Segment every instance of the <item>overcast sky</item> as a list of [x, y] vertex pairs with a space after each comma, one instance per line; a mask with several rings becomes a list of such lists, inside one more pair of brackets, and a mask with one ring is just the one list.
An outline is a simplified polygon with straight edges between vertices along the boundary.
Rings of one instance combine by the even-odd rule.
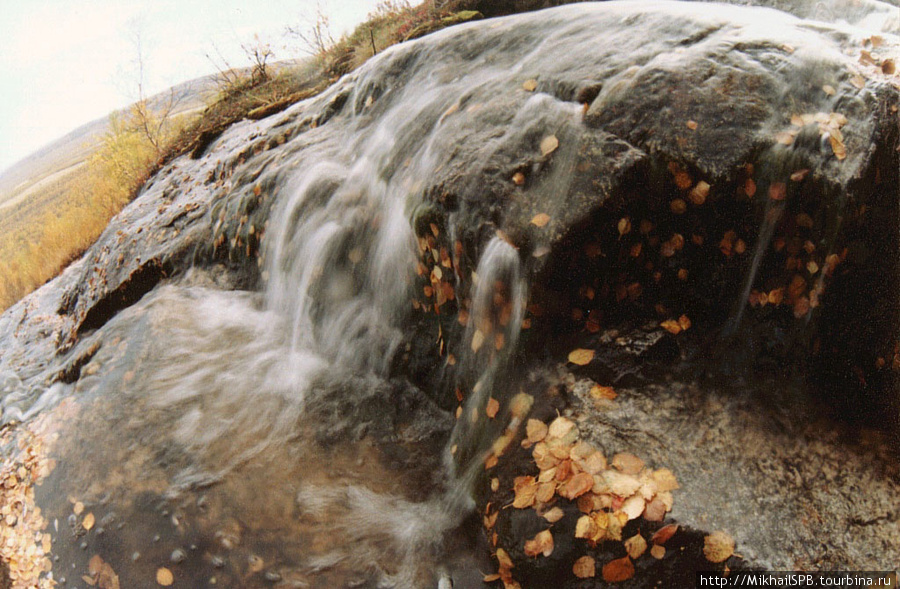
[[[139, 31], [145, 56], [145, 84], [147, 95], [217, 70], [204, 54], [220, 51], [234, 67], [249, 65], [239, 45], [253, 41], [254, 33], [271, 45], [278, 58], [301, 57], [298, 42], [284, 36], [285, 26], [303, 26], [316, 12], [317, 0], [0, 0], [0, 172], [49, 142], [88, 122], [135, 101], [136, 89], [134, 32]], [[335, 36], [361, 22], [375, 6], [378, 0], [323, 0], [317, 4], [329, 16]]]

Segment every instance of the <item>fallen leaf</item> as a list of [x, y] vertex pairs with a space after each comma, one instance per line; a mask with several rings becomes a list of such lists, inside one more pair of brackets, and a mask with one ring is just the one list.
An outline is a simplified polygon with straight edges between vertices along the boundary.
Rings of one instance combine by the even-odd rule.
[[558, 507], [554, 507], [546, 512], [543, 516], [545, 520], [551, 523], [556, 523], [564, 517], [564, 511]]
[[646, 505], [644, 515], [645, 520], [653, 522], [659, 522], [663, 520], [667, 511], [666, 506], [659, 497], [656, 497]]
[[567, 482], [563, 488], [559, 490], [560, 495], [570, 500], [575, 499], [591, 490], [594, 484], [593, 477], [590, 473], [583, 472], [575, 475]]
[[680, 325], [677, 321], [669, 319], [660, 323], [661, 327], [673, 335], [679, 334], [682, 330]]
[[523, 83], [523, 89], [530, 92], [536, 90], [537, 85], [537, 81], [534, 79], [529, 79]]
[[607, 462], [605, 457], [600, 451], [596, 451], [584, 459], [581, 466], [587, 472], [593, 475], [595, 475], [603, 471], [607, 468]]
[[[555, 438], [559, 439], [565, 437], [575, 426], [574, 422], [562, 416], [558, 416], [550, 425], [548, 429], [548, 434], [551, 438]], [[568, 450], [565, 454], [568, 455]]]
[[774, 182], [769, 186], [768, 193], [770, 199], [776, 201], [781, 201], [785, 199], [786, 195], [786, 187], [784, 183], [778, 182]]
[[515, 185], [520, 186], [524, 185], [525, 181], [525, 175], [521, 172], [517, 172], [513, 175], [512, 180]]
[[86, 530], [91, 530], [95, 523], [95, 517], [92, 513], [88, 513], [84, 518], [82, 523], [82, 527]]
[[473, 335], [471, 346], [472, 351], [477, 353], [482, 346], [484, 341], [484, 335], [480, 330], [476, 330]]
[[629, 579], [634, 576], [635, 570], [631, 560], [627, 555], [625, 557], [611, 561], [602, 567], [602, 576], [605, 581], [609, 583], [621, 582]]
[[646, 550], [648, 545], [646, 541], [641, 534], [636, 534], [636, 535], [624, 541], [624, 546], [628, 554], [632, 559], [636, 559], [642, 555]]
[[537, 466], [542, 470], [546, 470], [555, 466], [559, 463], [559, 459], [554, 456], [550, 451], [549, 446], [543, 442], [538, 442], [535, 446], [532, 452], [533, 457]]
[[573, 566], [573, 574], [579, 578], [590, 578], [594, 577], [596, 573], [595, 568], [595, 560], [590, 556], [585, 555], [576, 560]]
[[665, 547], [659, 545], [655, 545], [650, 549], [650, 553], [655, 559], [660, 560], [665, 556], [666, 551]]
[[656, 483], [659, 491], [670, 491], [679, 488], [676, 478], [672, 471], [666, 468], [661, 468], [654, 471], [651, 476]]
[[641, 486], [641, 482], [634, 476], [614, 470], [603, 471], [602, 476], [609, 492], [620, 497], [629, 497], [638, 491]]
[[688, 120], [685, 125], [691, 130], [695, 130], [699, 127], [697, 122], [692, 120]]
[[497, 559], [499, 564], [502, 569], [510, 569], [514, 568], [514, 564], [506, 551], [502, 548], [498, 548], [496, 554]]
[[644, 468], [644, 463], [641, 459], [634, 455], [629, 453], [619, 453], [614, 456], [611, 463], [613, 467], [624, 473], [632, 475], [636, 475]]
[[79, 501], [74, 504], [73, 508], [73, 512], [75, 515], [79, 515], [83, 512], [84, 508], [84, 504]]
[[531, 540], [526, 541], [524, 547], [524, 551], [527, 556], [533, 557], [541, 554], [546, 557], [550, 556], [554, 549], [554, 543], [552, 534], [549, 529], [540, 532]]
[[513, 503], [513, 507], [521, 509], [527, 508], [533, 506], [535, 502], [535, 497], [538, 487], [537, 481], [531, 476], [521, 476], [515, 478], [514, 485], [514, 489], [515, 497]]
[[485, 412], [488, 417], [492, 419], [496, 416], [499, 410], [500, 406], [499, 402], [495, 399], [491, 397], [488, 401]]
[[164, 586], [168, 586], [172, 585], [174, 581], [174, 577], [172, 572], [168, 568], [162, 567], [157, 570], [156, 575], [156, 581], [159, 585]]
[[543, 156], [547, 156], [558, 148], [559, 142], [555, 135], [549, 135], [542, 140], [540, 144], [540, 150]]
[[754, 181], [749, 177], [744, 184], [743, 189], [745, 193], [748, 197], [752, 197], [755, 195], [757, 187]]
[[679, 529], [679, 524], [669, 524], [664, 526], [655, 532], [651, 538], [651, 543], [658, 545], [664, 545]]
[[601, 399], [614, 400], [618, 395], [613, 387], [597, 385], [594, 385], [590, 390], [591, 396], [596, 399]]
[[554, 495], [556, 492], [556, 482], [553, 481], [539, 482], [535, 496], [536, 503], [548, 503], [552, 500]]
[[538, 227], [543, 227], [550, 221], [551, 217], [545, 213], [539, 213], [532, 218], [530, 222], [534, 225]]
[[705, 203], [710, 190], [710, 185], [704, 181], [700, 181], [691, 191], [688, 197], [692, 204], [699, 206]]
[[582, 515], [576, 523], [575, 538], [586, 539], [591, 539], [596, 535], [599, 529], [595, 519], [589, 515]]
[[627, 234], [631, 231], [631, 223], [629, 218], [625, 217], [625, 218], [620, 219], [617, 225], [618, 232], [621, 237]]
[[500, 574], [494, 573], [496, 574], [484, 575], [483, 578], [483, 582], [488, 583], [490, 583], [501, 579], [501, 578]]
[[832, 96], [836, 94], [836, 92], [833, 86], [829, 85], [823, 85], [822, 88], [823, 92], [828, 96]]
[[639, 495], [633, 495], [624, 502], [621, 508], [621, 512], [625, 514], [629, 521], [638, 518], [644, 512], [646, 503], [644, 498]]
[[526, 425], [526, 434], [527, 438], [530, 442], [535, 443], [542, 441], [547, 435], [549, 427], [541, 421], [536, 419], [529, 419]]
[[733, 555], [735, 547], [735, 541], [731, 536], [722, 531], [717, 531], [705, 537], [703, 552], [707, 560], [713, 563], [719, 563], [723, 562]]
[[569, 353], [568, 357], [568, 361], [574, 364], [581, 366], [587, 365], [593, 360], [595, 352], [589, 349], [581, 349], [579, 348]]

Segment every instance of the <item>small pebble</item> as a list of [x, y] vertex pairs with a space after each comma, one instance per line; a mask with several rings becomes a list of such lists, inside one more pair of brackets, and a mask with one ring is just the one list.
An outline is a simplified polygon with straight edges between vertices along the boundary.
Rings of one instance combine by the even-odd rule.
[[132, 553], [131, 558], [133, 562], [135, 562], [139, 560], [141, 556], [142, 555], [138, 552], [136, 551]]
[[267, 571], [264, 575], [265, 580], [271, 582], [277, 582], [282, 579], [281, 575], [275, 571]]
[[80, 544], [80, 548], [83, 550], [86, 550], [88, 546], [87, 542], [83, 542]]
[[160, 537], [159, 535], [155, 535], [153, 538], [153, 542], [155, 543], [160, 541]]
[[180, 563], [185, 561], [187, 557], [184, 551], [179, 548], [174, 550], [171, 554], [170, 559], [173, 563]]
[[225, 560], [218, 556], [213, 556], [211, 561], [213, 566], [216, 568], [223, 568], [225, 565]]

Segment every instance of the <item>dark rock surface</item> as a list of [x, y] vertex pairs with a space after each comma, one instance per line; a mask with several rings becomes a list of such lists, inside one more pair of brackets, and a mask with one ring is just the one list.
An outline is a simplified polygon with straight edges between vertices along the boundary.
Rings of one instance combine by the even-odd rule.
[[[591, 554], [600, 566], [625, 554], [619, 540], [590, 545], [573, 535], [580, 513], [574, 501], [554, 497], [565, 515], [551, 526], [533, 510], [508, 507], [516, 477], [538, 474], [530, 452], [522, 448], [521, 389], [533, 400], [528, 418], [549, 422], [562, 412], [605, 457], [630, 452], [654, 469], [671, 468], [680, 486], [664, 522], [631, 518], [622, 536], [649, 535], [665, 523], [680, 525], [662, 560], [643, 554], [627, 587], [649, 587], [713, 568], [702, 553], [705, 536], [722, 529], [736, 540], [737, 554], [716, 569], [885, 570], [895, 566], [900, 547], [897, 464], [888, 440], [900, 430], [900, 200], [898, 196], [898, 78], [889, 65], [900, 53], [897, 36], [801, 19], [767, 8], [609, 1], [467, 24], [389, 49], [321, 94], [265, 119], [235, 124], [193, 158], [181, 157], [162, 169], [76, 265], [0, 317], [0, 417], [10, 435], [58, 435], [46, 452], [57, 462], [35, 499], [48, 519], [60, 523], [53, 550], [72, 579], [87, 573], [97, 553], [132, 587], [151, 586], [156, 569], [168, 563], [189, 586], [217, 577], [219, 586], [374, 586], [388, 578], [400, 586], [432, 586], [444, 564], [462, 587], [476, 587], [499, 547], [513, 559], [512, 577], [524, 587], [592, 587], [600, 581], [572, 576], [575, 558]], [[445, 476], [444, 461], [469, 478], [478, 516], [499, 512], [490, 530], [473, 531], [457, 497], [461, 484]], [[524, 542], [546, 528], [558, 539], [550, 556], [526, 556]], [[511, 444], [485, 472], [482, 453], [509, 426]], [[93, 509], [104, 533], [73, 519], [70, 497]], [[404, 515], [414, 524], [397, 533], [365, 505]], [[576, 347], [595, 351], [584, 367], [560, 366]], [[591, 392], [594, 383], [617, 388], [616, 400], [598, 400]], [[489, 397], [499, 402], [499, 412], [484, 424]], [[339, 236], [330, 250], [311, 247], [326, 236]], [[174, 550], [186, 551], [186, 561], [170, 563]]]

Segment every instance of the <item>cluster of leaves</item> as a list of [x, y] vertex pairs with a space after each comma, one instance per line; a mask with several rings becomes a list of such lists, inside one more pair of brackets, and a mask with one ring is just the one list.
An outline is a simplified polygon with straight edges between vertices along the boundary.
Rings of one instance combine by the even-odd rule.
[[49, 557], [52, 540], [51, 535], [47, 532], [48, 522], [41, 514], [41, 509], [35, 505], [34, 486], [50, 473], [54, 465], [48, 458], [43, 438], [30, 430], [23, 428], [17, 430], [7, 429], [0, 433], [0, 449], [5, 457], [0, 466], [0, 558], [7, 566], [11, 589], [50, 588], [56, 584], [46, 575], [52, 570], [52, 562]]
[[[679, 487], [674, 474], [666, 468], [648, 469], [640, 458], [628, 453], [617, 453], [609, 463], [604, 454], [581, 438], [574, 422], [560, 415], [549, 424], [535, 419], [528, 419], [522, 447], [531, 449], [534, 462], [540, 472], [535, 476], [519, 476], [514, 479], [512, 507], [516, 509], [532, 509], [548, 523], [548, 528], [524, 541], [524, 554], [530, 557], [550, 556], [554, 549], [553, 525], [566, 516], [559, 501], [575, 503], [582, 514], [576, 524], [575, 537], [584, 540], [586, 549], [604, 542], [624, 542], [628, 556], [606, 563], [601, 570], [606, 581], [625, 580], [635, 573], [632, 562], [646, 551], [647, 543], [640, 535], [623, 540], [623, 528], [628, 521], [641, 517], [648, 521], [661, 522], [674, 503], [672, 491]], [[486, 576], [485, 581], [502, 581], [507, 589], [520, 587], [512, 575], [513, 563], [504, 548], [497, 548], [496, 555], [499, 566], [498, 573]], [[666, 541], [678, 530], [676, 525], [662, 527], [650, 540], [656, 548], [650, 552], [657, 558], [662, 558]], [[587, 555], [578, 559], [573, 566], [573, 574], [582, 578], [595, 576], [595, 560]], [[493, 528], [499, 513], [492, 504], [487, 504], [483, 521], [495, 547], [499, 538]], [[495, 492], [499, 490], [499, 479], [493, 479], [491, 485]]]

